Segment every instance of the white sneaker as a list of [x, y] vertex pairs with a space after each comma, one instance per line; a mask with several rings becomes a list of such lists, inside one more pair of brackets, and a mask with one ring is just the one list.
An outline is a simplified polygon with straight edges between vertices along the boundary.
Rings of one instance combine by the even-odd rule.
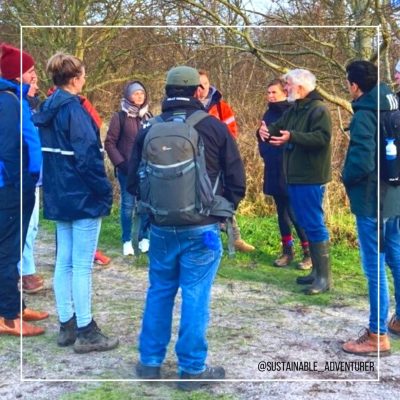
[[128, 241], [123, 243], [123, 255], [126, 256], [130, 255], [134, 255], [134, 249], [133, 249], [131, 241]]
[[142, 253], [147, 253], [149, 250], [149, 246], [150, 244], [149, 239], [144, 238], [138, 243], [138, 247]]

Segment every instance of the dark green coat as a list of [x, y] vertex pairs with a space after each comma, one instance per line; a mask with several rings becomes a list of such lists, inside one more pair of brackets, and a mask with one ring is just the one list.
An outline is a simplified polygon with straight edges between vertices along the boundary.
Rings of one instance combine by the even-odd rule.
[[288, 184], [324, 184], [331, 180], [331, 137], [332, 125], [329, 111], [323, 102], [321, 96], [315, 91], [311, 91], [304, 99], [296, 100], [293, 106], [285, 112], [279, 120], [269, 125], [268, 128], [272, 136], [279, 135], [279, 130], [287, 130], [291, 133], [289, 142], [285, 145], [284, 160], [284, 166], [286, 178]]
[[[354, 114], [350, 124], [350, 141], [342, 173], [342, 177], [350, 203], [352, 213], [358, 216], [377, 217], [377, 191], [378, 187], [377, 176], [377, 101], [378, 90], [376, 86], [369, 92], [364, 94], [352, 103]], [[383, 218], [400, 215], [400, 188], [393, 187], [381, 182], [380, 203]], [[387, 96], [393, 95], [386, 84], [380, 83], [380, 110], [391, 110], [391, 105]]]

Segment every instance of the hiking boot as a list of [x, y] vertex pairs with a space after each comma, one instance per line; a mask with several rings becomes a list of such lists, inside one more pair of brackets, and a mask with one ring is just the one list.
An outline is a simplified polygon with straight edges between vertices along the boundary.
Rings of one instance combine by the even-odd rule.
[[123, 255], [126, 256], [130, 255], [134, 255], [134, 250], [131, 241], [128, 241], [123, 243]]
[[307, 246], [303, 247], [303, 257], [301, 261], [297, 264], [296, 268], [300, 270], [308, 270], [312, 268], [312, 261], [309, 248], [310, 247]]
[[[22, 336], [26, 337], [31, 336], [36, 336], [44, 333], [45, 329], [41, 327], [38, 327], [32, 324], [22, 321], [22, 325], [19, 318], [12, 320], [8, 320], [4, 318], [0, 317], [0, 335], [3, 334], [16, 336], [20, 336], [22, 331]], [[22, 330], [21, 329], [22, 326]]]
[[149, 250], [150, 243], [149, 239], [145, 238], [138, 243], [138, 247], [141, 252], [143, 253], [147, 253]]
[[93, 351], [106, 351], [111, 350], [117, 347], [119, 343], [118, 338], [109, 338], [101, 332], [94, 320], [92, 320], [91, 323], [84, 328], [81, 329], [77, 328], [77, 336], [76, 340], [74, 344], [74, 351], [77, 353], [85, 353]]
[[249, 244], [242, 239], [237, 239], [236, 241], [235, 239], [234, 246], [237, 251], [248, 253], [246, 252], [251, 252], [255, 250], [255, 247], [250, 244]]
[[32, 275], [26, 275], [21, 277], [22, 283], [22, 289], [25, 293], [30, 294], [36, 293], [43, 289], [43, 279], [39, 277], [36, 275], [30, 274]]
[[26, 307], [23, 311], [22, 317], [24, 321], [36, 321], [43, 320], [49, 317], [49, 313], [45, 312], [37, 311], [27, 308]]
[[310, 295], [320, 294], [329, 290], [332, 288], [332, 279], [330, 262], [329, 257], [329, 244], [328, 240], [323, 242], [314, 242], [310, 243], [310, 251], [312, 259], [313, 265], [313, 271], [315, 268], [316, 272], [315, 278], [310, 286], [304, 290], [305, 294]]
[[274, 261], [273, 265], [277, 267], [285, 267], [289, 265], [293, 260], [294, 256], [294, 251], [293, 246], [284, 245], [282, 248], [282, 254]]
[[400, 336], [400, 318], [399, 320], [396, 316], [396, 314], [393, 314], [388, 324], [388, 331], [395, 335]]
[[220, 366], [212, 367], [206, 366], [206, 370], [199, 374], [192, 374], [184, 372], [180, 372], [180, 379], [196, 380], [196, 382], [188, 382], [190, 381], [184, 382], [182, 381], [177, 383], [178, 389], [186, 391], [196, 390], [203, 386], [211, 383], [203, 380], [220, 380], [225, 379], [225, 372], [224, 368]]
[[366, 356], [378, 356], [378, 345], [379, 347], [379, 351], [381, 356], [390, 355], [390, 344], [389, 339], [387, 334], [381, 335], [375, 334], [369, 331], [366, 327], [362, 334], [355, 340], [351, 340], [346, 342], [342, 345], [342, 349], [347, 353]]
[[98, 265], [105, 266], [109, 264], [111, 260], [111, 258], [107, 256], [99, 250], [96, 250], [94, 258], [94, 262]]
[[138, 378], [145, 379], [161, 379], [161, 370], [160, 366], [148, 366], [144, 365], [140, 362], [139, 361], [136, 365], [136, 374]]
[[57, 340], [57, 345], [61, 347], [65, 347], [74, 344], [76, 340], [76, 328], [77, 330], [76, 318], [75, 314], [69, 320], [63, 323], [62, 321], [60, 324], [60, 328]]

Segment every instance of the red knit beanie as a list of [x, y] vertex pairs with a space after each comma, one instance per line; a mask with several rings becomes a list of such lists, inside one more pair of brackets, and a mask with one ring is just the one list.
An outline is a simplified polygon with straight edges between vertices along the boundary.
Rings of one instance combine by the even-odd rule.
[[[10, 45], [4, 43], [0, 45], [0, 52], [1, 56], [0, 63], [0, 73], [3, 78], [8, 80], [12, 80], [20, 76], [20, 50]], [[22, 73], [24, 73], [30, 69], [35, 63], [31, 55], [23, 51], [22, 54]]]

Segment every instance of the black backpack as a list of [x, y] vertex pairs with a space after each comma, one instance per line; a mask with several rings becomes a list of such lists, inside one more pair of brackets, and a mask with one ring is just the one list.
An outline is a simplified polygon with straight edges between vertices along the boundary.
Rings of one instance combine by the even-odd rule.
[[138, 170], [140, 199], [139, 204], [140, 210], [152, 214], [157, 225], [188, 225], [201, 223], [208, 215], [224, 217], [231, 217], [234, 212], [233, 204], [223, 197], [215, 194], [220, 180], [220, 173], [213, 188], [206, 170], [203, 141], [194, 126], [209, 114], [200, 110], [195, 112], [188, 117], [184, 114], [176, 114], [165, 121], [160, 115], [148, 121], [151, 126], [145, 137], [142, 152], [142, 159]]
[[392, 186], [396, 186], [400, 185], [400, 116], [399, 103], [396, 95], [392, 94], [388, 94], [388, 99], [391, 106], [390, 110], [381, 111], [380, 116], [380, 176], [383, 181]]

